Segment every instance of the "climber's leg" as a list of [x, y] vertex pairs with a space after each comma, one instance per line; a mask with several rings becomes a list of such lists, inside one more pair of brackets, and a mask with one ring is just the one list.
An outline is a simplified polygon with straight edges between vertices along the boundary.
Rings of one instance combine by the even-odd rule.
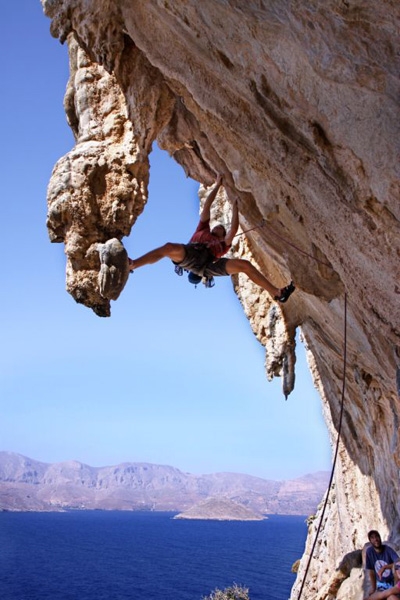
[[166, 243], [166, 244], [147, 253], [136, 259], [129, 259], [129, 269], [132, 271], [143, 266], [157, 262], [163, 258], [169, 258], [173, 261], [179, 263], [185, 258], [185, 245], [176, 243]]
[[282, 289], [275, 287], [250, 261], [242, 259], [228, 259], [226, 262], [226, 271], [228, 275], [231, 275], [239, 273], [244, 273], [255, 283], [268, 292], [272, 297], [272, 298], [281, 302], [286, 302], [289, 297], [293, 292], [295, 288], [292, 283]]

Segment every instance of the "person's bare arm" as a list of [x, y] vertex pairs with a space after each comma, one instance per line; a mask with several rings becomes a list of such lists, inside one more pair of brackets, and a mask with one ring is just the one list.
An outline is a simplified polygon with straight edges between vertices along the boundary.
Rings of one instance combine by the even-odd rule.
[[381, 567], [377, 572], [379, 578], [382, 578], [382, 576], [385, 570], [391, 570], [393, 573], [394, 566], [396, 561], [397, 562], [399, 558], [398, 556], [397, 556], [395, 561], [389, 564], [386, 564]]
[[206, 199], [199, 219], [203, 222], [210, 220], [210, 209], [212, 204], [215, 199], [219, 189], [222, 184], [222, 175], [219, 175], [213, 188], [208, 195]]
[[370, 584], [372, 592], [375, 592], [376, 590], [376, 575], [375, 570], [371, 569], [368, 570]]
[[239, 225], [239, 213], [238, 208], [237, 199], [235, 199], [232, 204], [232, 212], [230, 228], [228, 232], [225, 237], [225, 241], [226, 245], [230, 246], [237, 232]]
[[395, 586], [388, 589], [380, 591], [375, 591], [366, 598], [365, 600], [384, 600], [392, 595], [396, 595], [400, 594], [400, 589], [396, 586]]

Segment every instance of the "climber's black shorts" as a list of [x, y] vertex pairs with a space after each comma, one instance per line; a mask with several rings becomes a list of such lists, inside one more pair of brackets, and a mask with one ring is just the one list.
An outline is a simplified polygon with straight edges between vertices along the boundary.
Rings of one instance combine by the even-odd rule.
[[199, 275], [208, 277], [217, 276], [227, 276], [226, 265], [228, 259], [222, 258], [215, 260], [214, 256], [204, 244], [185, 244], [185, 257], [181, 262], [177, 263], [173, 261], [176, 266]]

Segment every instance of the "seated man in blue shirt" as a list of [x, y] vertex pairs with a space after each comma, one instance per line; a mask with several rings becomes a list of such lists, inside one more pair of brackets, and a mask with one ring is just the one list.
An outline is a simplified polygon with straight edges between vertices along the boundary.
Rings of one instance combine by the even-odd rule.
[[371, 545], [366, 549], [366, 570], [368, 571], [371, 585], [370, 594], [388, 589], [394, 586], [394, 579], [392, 569], [394, 564], [399, 558], [398, 554], [389, 546], [382, 544], [381, 537], [378, 531], [372, 529], [368, 534], [368, 539]]

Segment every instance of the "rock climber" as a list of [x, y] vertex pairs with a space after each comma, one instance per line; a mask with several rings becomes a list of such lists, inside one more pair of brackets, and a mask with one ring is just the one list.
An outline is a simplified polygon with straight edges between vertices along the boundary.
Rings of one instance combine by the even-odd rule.
[[219, 224], [210, 229], [210, 214], [211, 206], [217, 195], [218, 191], [222, 184], [222, 176], [219, 175], [213, 188], [208, 195], [204, 203], [197, 228], [188, 244], [174, 243], [168, 243], [147, 253], [136, 259], [129, 259], [129, 268], [131, 272], [140, 267], [154, 263], [166, 257], [172, 260], [175, 265], [177, 271], [184, 270], [189, 272], [189, 280], [196, 283], [202, 279], [211, 279], [215, 276], [227, 276], [242, 273], [246, 274], [251, 280], [269, 293], [273, 299], [282, 303], [286, 302], [295, 289], [292, 282], [282, 289], [275, 287], [249, 260], [233, 258], [222, 258], [228, 251], [237, 232], [239, 224], [239, 217], [237, 199], [232, 204], [232, 219], [228, 233], [223, 225]]

